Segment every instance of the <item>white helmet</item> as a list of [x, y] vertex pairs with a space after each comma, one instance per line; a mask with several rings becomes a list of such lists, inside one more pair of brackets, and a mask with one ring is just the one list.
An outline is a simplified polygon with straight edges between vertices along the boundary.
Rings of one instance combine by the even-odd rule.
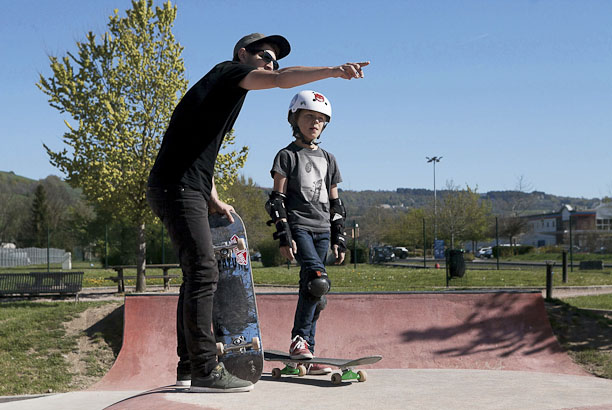
[[327, 116], [328, 118], [328, 123], [331, 119], [331, 105], [329, 101], [323, 94], [309, 90], [304, 90], [296, 94], [291, 101], [289, 109], [289, 117], [299, 109], [304, 109], [318, 112]]

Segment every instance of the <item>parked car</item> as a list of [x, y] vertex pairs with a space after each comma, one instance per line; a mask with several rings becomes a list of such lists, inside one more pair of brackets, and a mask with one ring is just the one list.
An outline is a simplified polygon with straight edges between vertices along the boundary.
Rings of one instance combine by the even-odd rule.
[[395, 259], [395, 255], [391, 246], [380, 246], [372, 248], [374, 252], [372, 260], [373, 263], [390, 262]]
[[255, 252], [251, 257], [251, 261], [261, 261], [261, 253], [259, 252]]
[[492, 258], [493, 256], [492, 247], [482, 247], [484, 248], [480, 248], [477, 253], [476, 256], [480, 258]]
[[404, 247], [395, 247], [393, 251], [396, 257], [402, 259], [404, 259], [408, 257], [409, 253], [408, 249]]

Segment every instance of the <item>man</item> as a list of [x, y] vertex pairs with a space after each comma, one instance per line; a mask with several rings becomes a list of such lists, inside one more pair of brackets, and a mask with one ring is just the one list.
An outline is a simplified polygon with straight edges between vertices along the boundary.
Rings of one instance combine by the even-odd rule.
[[177, 385], [191, 385], [192, 392], [236, 392], [253, 390], [252, 383], [237, 378], [227, 372], [222, 363], [217, 363], [214, 335], [211, 330], [213, 300], [218, 278], [217, 262], [214, 255], [208, 217], [209, 211], [222, 213], [232, 221], [231, 212], [234, 208], [219, 200], [213, 179], [215, 162], [224, 137], [233, 127], [248, 91], [275, 88], [290, 88], [331, 77], [350, 79], [363, 77], [362, 68], [370, 63], [349, 63], [332, 67], [290, 67], [278, 70], [278, 61], [290, 53], [290, 44], [280, 35], [266, 36], [257, 32], [241, 38], [234, 47], [233, 60], [218, 64], [186, 92], [174, 111], [149, 178], [147, 195], [149, 203], [154, 212], [164, 223], [177, 253], [183, 273], [183, 283], [180, 290], [177, 312], [177, 351], [179, 358], [177, 369]]

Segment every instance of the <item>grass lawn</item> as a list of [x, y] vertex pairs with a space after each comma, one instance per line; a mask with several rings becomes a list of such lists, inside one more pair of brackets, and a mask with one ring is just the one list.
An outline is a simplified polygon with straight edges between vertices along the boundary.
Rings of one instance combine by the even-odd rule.
[[[64, 391], [69, 391], [73, 386], [73, 370], [67, 358], [73, 352], [78, 349], [77, 341], [80, 334], [68, 334], [65, 324], [69, 322], [88, 309], [100, 306], [108, 302], [86, 302], [74, 303], [60, 301], [52, 303], [36, 302], [2, 302], [0, 312], [0, 381], [0, 395], [17, 395]], [[108, 371], [109, 366], [101, 369], [97, 366], [93, 366], [85, 371], [92, 377], [99, 378]], [[114, 333], [114, 340], [121, 340], [121, 327], [117, 329], [104, 330], [105, 335], [94, 335], [94, 337], [111, 337]], [[89, 360], [91, 364], [98, 360]]]
[[600, 295], [582, 296], [578, 297], [564, 298], [564, 301], [578, 308], [585, 309], [608, 310], [612, 311], [612, 294], [604, 294]]
[[[336, 266], [328, 266], [327, 271], [332, 283], [332, 292], [379, 291], [419, 291], [446, 288], [446, 274], [444, 269], [417, 269], [392, 267], [381, 265], [358, 264], [356, 269], [354, 265]], [[540, 268], [527, 267], [527, 268], [507, 270], [468, 270], [464, 278], [455, 278], [450, 281], [450, 286], [460, 288], [546, 288], [546, 271], [544, 267]], [[576, 271], [568, 273], [569, 279], [567, 284], [562, 283], [562, 276], [560, 271], [554, 271], [553, 280], [554, 286], [599, 286], [612, 285], [612, 268], [600, 271]], [[299, 267], [293, 266], [288, 270], [286, 266], [271, 268], [265, 268], [254, 264], [253, 271], [254, 279], [257, 284], [282, 285], [297, 285], [299, 280]]]
[[[332, 283], [332, 290], [339, 292], [372, 291], [415, 291], [436, 289], [446, 287], [446, 276], [445, 269], [433, 269], [396, 268], [383, 265], [357, 264], [357, 269], [351, 264], [340, 266], [327, 266], [328, 273]], [[502, 288], [511, 287], [530, 288], [537, 287], [542, 288], [546, 287], [545, 267], [526, 267], [496, 270], [494, 266], [490, 266], [490, 270], [471, 270], [468, 263], [466, 275], [462, 279], [454, 278], [449, 286], [461, 288]], [[593, 286], [612, 285], [612, 267], [601, 270], [580, 270], [575, 267], [573, 272], [568, 271], [569, 280], [567, 284], [562, 283], [561, 266], [554, 266], [554, 286]], [[289, 270], [286, 265], [276, 267], [264, 268], [260, 262], [253, 262], [253, 272], [255, 284], [297, 286], [299, 279], [299, 267], [292, 265]], [[114, 269], [105, 269], [99, 264], [91, 264], [87, 262], [73, 263], [73, 271], [84, 271], [83, 287], [114, 287], [116, 283], [105, 278], [116, 276]], [[7, 268], [0, 268], [0, 273], [25, 272], [45, 270], [47, 265]], [[163, 279], [147, 279], [147, 285], [163, 285]], [[136, 274], [136, 270], [127, 269], [123, 272], [127, 276]], [[181, 269], [171, 269], [168, 273], [181, 275]], [[126, 286], [135, 286], [135, 280], [126, 280]], [[171, 280], [171, 284], [181, 284], [181, 278]], [[163, 273], [160, 269], [147, 270], [156, 274]], [[51, 270], [61, 270], [61, 266], [52, 266]]]

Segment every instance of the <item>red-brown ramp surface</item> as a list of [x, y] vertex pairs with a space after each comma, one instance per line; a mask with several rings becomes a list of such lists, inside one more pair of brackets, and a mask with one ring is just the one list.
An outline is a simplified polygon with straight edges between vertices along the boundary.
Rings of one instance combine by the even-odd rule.
[[[348, 358], [380, 354], [384, 359], [369, 368], [418, 368], [520, 370], [579, 375], [587, 374], [568, 357], [556, 340], [549, 323], [541, 294], [537, 292], [426, 292], [412, 293], [329, 294], [327, 307], [322, 313], [317, 327], [316, 352], [318, 356]], [[125, 297], [124, 339], [121, 351], [109, 373], [91, 389], [98, 390], [126, 390], [149, 389], [174, 383], [176, 362], [175, 322], [177, 295], [136, 295]], [[297, 294], [258, 294], [257, 299], [264, 349], [288, 350], [294, 312], [297, 299]], [[269, 371], [279, 364], [266, 362], [265, 371]]]

